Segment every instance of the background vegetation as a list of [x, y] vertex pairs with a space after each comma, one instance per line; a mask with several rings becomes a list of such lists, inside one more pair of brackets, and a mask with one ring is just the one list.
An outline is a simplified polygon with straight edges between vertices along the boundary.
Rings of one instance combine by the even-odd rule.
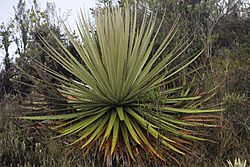
[[[220, 83], [220, 88], [216, 96], [212, 99], [211, 104], [214, 102], [222, 102], [222, 106], [227, 110], [219, 114], [224, 118], [220, 123], [222, 126], [218, 129], [213, 129], [207, 132], [207, 136], [215, 142], [193, 144], [192, 149], [193, 155], [182, 157], [180, 159], [181, 166], [224, 166], [227, 160], [232, 160], [239, 158], [246, 160], [249, 165], [250, 159], [250, 44], [250, 9], [249, 2], [245, 1], [233, 0], [228, 1], [224, 0], [219, 1], [195, 0], [187, 1], [157, 0], [159, 1], [148, 0], [148, 7], [151, 12], [158, 11], [159, 21], [164, 10], [166, 15], [160, 33], [162, 37], [166, 34], [177, 16], [181, 15], [177, 37], [173, 40], [179, 41], [185, 34], [192, 34], [195, 42], [187, 52], [192, 54], [201, 48], [205, 48], [205, 52], [195, 64], [204, 67], [197, 78], [197, 80], [200, 84], [201, 89], [208, 90]], [[61, 140], [48, 140], [48, 136], [52, 133], [44, 127], [34, 122], [34, 128], [31, 128], [30, 123], [14, 119], [18, 116], [23, 115], [24, 109], [21, 107], [29, 100], [32, 89], [29, 85], [20, 83], [40, 84], [28, 81], [24, 74], [34, 74], [35, 70], [28, 60], [32, 58], [66, 75], [70, 75], [58, 64], [49, 58], [39, 47], [44, 47], [38, 38], [39, 33], [53, 46], [54, 42], [49, 30], [55, 32], [58, 37], [67, 47], [73, 55], [78, 56], [61, 29], [61, 26], [55, 14], [55, 9], [49, 2], [46, 9], [41, 9], [35, 0], [29, 9], [24, 1], [20, 0], [15, 9], [15, 17], [10, 23], [2, 23], [0, 27], [0, 45], [5, 54], [4, 63], [4, 67], [0, 73], [0, 166], [17, 166], [21, 167], [42, 166], [54, 167], [61, 166], [96, 166], [101, 165], [95, 155], [88, 154], [85, 158], [81, 158], [81, 153], [71, 152]], [[15, 43], [17, 47], [15, 54], [16, 60], [10, 59], [9, 47], [11, 43]], [[101, 8], [106, 5], [112, 5], [109, 0], [100, 0], [98, 7]], [[146, 164], [150, 166], [158, 166], [149, 160]], [[22, 67], [22, 72], [16, 67]], [[119, 5], [123, 6], [123, 0]], [[158, 39], [160, 44], [162, 39]], [[178, 165], [173, 163], [171, 166]]]

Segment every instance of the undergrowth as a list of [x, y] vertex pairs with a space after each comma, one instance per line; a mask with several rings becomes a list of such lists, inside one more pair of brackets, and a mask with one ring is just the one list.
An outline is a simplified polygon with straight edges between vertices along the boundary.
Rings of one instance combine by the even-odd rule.
[[[97, 159], [94, 150], [84, 157], [80, 152], [72, 152], [60, 139], [51, 140], [47, 136], [51, 136], [51, 132], [35, 122], [30, 125], [26, 122], [19, 121], [16, 117], [22, 115], [22, 110], [19, 105], [20, 102], [17, 97], [7, 97], [0, 104], [1, 109], [0, 114], [0, 166], [3, 167], [76, 167], [105, 166], [101, 161]], [[227, 166], [227, 160], [234, 161], [237, 157], [250, 163], [250, 136], [249, 115], [247, 112], [250, 106], [249, 101], [246, 96], [231, 94], [224, 97], [226, 111], [222, 113], [224, 119], [221, 123], [223, 128], [209, 130], [206, 134], [214, 141], [203, 143], [197, 143], [193, 144], [192, 148], [193, 155], [189, 156], [183, 156], [179, 159], [180, 165], [172, 163], [165, 166], [176, 167], [174, 166], [193, 167], [223, 167]], [[148, 160], [147, 165], [150, 166], [163, 166], [163, 165], [156, 164]], [[126, 166], [126, 164], [119, 164], [118, 166]], [[234, 113], [237, 113], [237, 117]]]

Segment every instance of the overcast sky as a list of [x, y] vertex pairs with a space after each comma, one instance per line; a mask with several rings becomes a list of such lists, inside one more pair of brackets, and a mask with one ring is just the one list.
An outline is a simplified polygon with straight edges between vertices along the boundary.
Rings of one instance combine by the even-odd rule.
[[[92, 7], [95, 7], [96, 0], [38, 0], [39, 4], [44, 8], [46, 6], [46, 2], [54, 2], [56, 6], [57, 12], [60, 8], [61, 13], [66, 12], [70, 10], [72, 10], [72, 14], [69, 19], [73, 19], [74, 20], [77, 15], [76, 16], [77, 10], [78, 12], [80, 8], [88, 9]], [[0, 10], [0, 22], [4, 22], [8, 21], [12, 16], [12, 18], [14, 17], [14, 13], [13, 6], [16, 6], [19, 0], [0, 0], [0, 5], [1, 3]], [[30, 4], [33, 0], [26, 0], [26, 4]]]
[[[84, 9], [89, 12], [89, 8], [95, 7], [96, 0], [37, 0], [39, 4], [40, 4], [42, 9], [45, 9], [46, 5], [46, 2], [55, 3], [56, 8], [57, 12], [57, 16], [58, 14], [60, 18], [62, 14], [70, 11], [70, 15], [68, 18], [69, 25], [70, 24], [75, 24], [75, 20], [77, 19], [77, 13], [80, 9]], [[3, 22], [8, 22], [12, 19], [14, 18], [14, 11], [13, 6], [17, 6], [17, 2], [18, 4], [19, 0], [0, 0], [0, 24]], [[2, 67], [2, 61], [4, 57], [5, 54], [3, 50], [0, 50], [0, 70]], [[10, 46], [10, 56], [12, 57], [14, 54], [14, 46]], [[34, 0], [25, 0], [25, 1], [27, 5], [29, 4]], [[60, 9], [60, 13], [59, 11]]]

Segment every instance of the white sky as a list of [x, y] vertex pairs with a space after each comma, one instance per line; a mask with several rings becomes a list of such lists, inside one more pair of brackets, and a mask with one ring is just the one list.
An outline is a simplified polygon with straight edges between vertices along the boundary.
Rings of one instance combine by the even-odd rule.
[[[96, 0], [37, 0], [39, 4], [40, 4], [42, 9], [45, 9], [46, 5], [46, 2], [55, 3], [56, 9], [59, 16], [66, 12], [71, 11], [68, 20], [69, 24], [75, 24], [75, 20], [77, 20], [77, 14], [80, 9], [85, 9], [83, 10], [89, 11], [89, 8], [95, 7]], [[17, 3], [20, 1], [18, 0], [0, 0], [0, 24], [3, 22], [7, 23], [6, 22], [10, 21], [11, 18], [14, 18], [14, 11], [13, 6], [17, 6]], [[0, 70], [2, 67], [2, 58], [3, 60], [5, 54], [3, 50], [0, 50]], [[34, 0], [25, 0], [27, 5], [31, 3]], [[11, 52], [10, 55], [12, 57], [14, 53], [10, 51]], [[15, 50], [13, 49], [12, 49], [10, 46], [10, 50]], [[60, 9], [60, 13], [59, 11]]]
[[[47, 2], [55, 3], [57, 11], [60, 9], [61, 12], [60, 13], [66, 12], [70, 10], [72, 10], [72, 14], [70, 18], [71, 20], [74, 16], [76, 19], [77, 14], [77, 10], [78, 12], [80, 8], [88, 9], [92, 7], [95, 7], [96, 0], [38, 0], [38, 3], [42, 5], [40, 6], [43, 8], [45, 8], [46, 1]], [[0, 0], [0, 23], [8, 21], [11, 17], [14, 17], [14, 13], [13, 6], [16, 6], [19, 1], [20, 0]], [[27, 5], [31, 3], [34, 0], [25, 0]]]

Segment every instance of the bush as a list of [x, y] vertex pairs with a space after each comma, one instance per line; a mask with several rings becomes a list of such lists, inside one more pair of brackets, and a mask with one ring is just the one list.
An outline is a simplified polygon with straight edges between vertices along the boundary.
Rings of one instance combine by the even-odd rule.
[[5, 98], [2, 103], [0, 103], [0, 163], [0, 167], [40, 167], [44, 166], [49, 167], [73, 167], [92, 166], [95, 161], [93, 156], [89, 154], [87, 158], [82, 158], [82, 155], [79, 153], [72, 154], [70, 150], [63, 150], [65, 143], [63, 143], [59, 140], [50, 140], [47, 136], [51, 133], [48, 131], [41, 131], [41, 127], [37, 124], [33, 123], [36, 128], [30, 128], [22, 126], [23, 122], [19, 122], [21, 121], [14, 118], [17, 117], [22, 113], [22, 109], [21, 109], [16, 98], [10, 97]]

